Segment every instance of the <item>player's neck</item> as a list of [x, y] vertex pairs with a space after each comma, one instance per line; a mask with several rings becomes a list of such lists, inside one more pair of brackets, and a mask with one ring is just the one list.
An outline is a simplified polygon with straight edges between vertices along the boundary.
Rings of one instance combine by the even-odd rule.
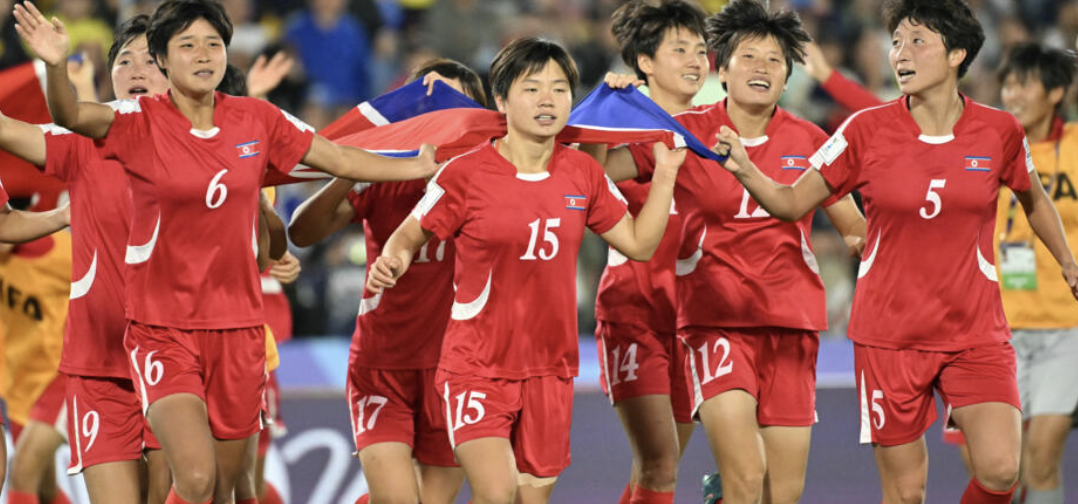
[[505, 136], [496, 141], [496, 150], [516, 168], [518, 173], [541, 173], [546, 172], [549, 161], [552, 156], [554, 145], [554, 137], [540, 141], [530, 139], [523, 135], [515, 134], [511, 131]]
[[758, 138], [766, 135], [767, 128], [776, 110], [777, 105], [763, 106], [752, 106], [746, 107], [731, 99], [727, 98], [726, 103], [726, 112], [741, 138]]
[[965, 106], [963, 98], [957, 91], [957, 87], [953, 85], [943, 84], [909, 97], [910, 114], [918, 125], [923, 135], [932, 136], [945, 136], [953, 134], [953, 128], [960, 118]]
[[169, 94], [171, 101], [176, 107], [191, 123], [193, 129], [204, 130], [210, 130], [215, 127], [214, 120], [214, 93], [208, 93], [204, 95], [188, 95], [173, 88]]
[[657, 86], [649, 86], [649, 92], [650, 98], [666, 112], [671, 115], [675, 115], [683, 112], [692, 107], [692, 102], [693, 96], [674, 93], [664, 90]]
[[1036, 143], [1044, 141], [1048, 139], [1052, 132], [1055, 115], [1053, 112], [1044, 116], [1029, 128], [1025, 132], [1029, 143]]

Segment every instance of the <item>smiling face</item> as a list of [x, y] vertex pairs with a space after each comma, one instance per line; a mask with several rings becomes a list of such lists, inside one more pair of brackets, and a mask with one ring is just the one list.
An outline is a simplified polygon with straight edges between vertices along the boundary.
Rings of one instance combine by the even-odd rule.
[[159, 56], [159, 65], [167, 71], [170, 85], [175, 89], [186, 93], [197, 94], [212, 93], [223, 79], [227, 62], [225, 44], [222, 38], [209, 22], [200, 18], [168, 40], [168, 54]]
[[508, 128], [511, 134], [528, 138], [541, 142], [552, 138], [564, 128], [568, 119], [572, 103], [572, 95], [570, 81], [558, 63], [551, 59], [539, 71], [522, 75], [511, 84], [505, 97], [497, 97], [496, 102], [499, 111], [506, 115]]
[[1055, 108], [1062, 99], [1064, 94], [1064, 88], [1057, 88], [1053, 90], [1046, 90], [1042, 81], [1038, 76], [1026, 74], [1023, 79], [1016, 72], [1012, 72], [1004, 79], [1001, 91], [1001, 99], [1004, 109], [1015, 116], [1027, 131], [1054, 115]]
[[638, 66], [647, 77], [649, 88], [660, 88], [666, 92], [690, 99], [698, 93], [703, 86], [709, 67], [706, 44], [703, 36], [683, 27], [674, 27], [666, 30], [663, 39], [655, 51], [654, 58], [644, 54], [638, 55]]
[[114, 61], [111, 73], [114, 93], [117, 99], [134, 99], [138, 96], [145, 95], [151, 96], [164, 93], [168, 88], [168, 82], [149, 54], [146, 36], [141, 35], [131, 40], [121, 48]]
[[719, 79], [726, 85], [729, 98], [742, 106], [775, 106], [784, 91], [789, 70], [782, 47], [774, 36], [746, 38], [740, 42], [731, 54], [727, 66], [719, 69]]
[[941, 35], [924, 25], [912, 22], [907, 18], [900, 22], [892, 35], [892, 45], [889, 55], [889, 61], [902, 93], [908, 95], [915, 95], [939, 85], [953, 78], [957, 80], [958, 68], [966, 56], [965, 49], [954, 49], [948, 53]]

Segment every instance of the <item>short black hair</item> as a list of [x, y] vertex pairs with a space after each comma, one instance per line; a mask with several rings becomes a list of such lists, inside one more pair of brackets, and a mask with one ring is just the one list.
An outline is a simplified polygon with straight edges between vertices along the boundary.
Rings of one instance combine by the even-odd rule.
[[233, 64], [227, 64], [223, 79], [216, 89], [216, 90], [229, 95], [236, 96], [247, 96], [248, 92], [246, 82], [246, 77], [245, 72]]
[[741, 42], [751, 39], [773, 37], [782, 48], [787, 68], [787, 82], [792, 72], [794, 62], [803, 63], [805, 55], [805, 45], [812, 40], [802, 26], [799, 16], [792, 11], [769, 12], [764, 5], [755, 0], [733, 0], [718, 13], [709, 18], [706, 22], [707, 37], [710, 49], [716, 53], [716, 67], [726, 68], [734, 52]]
[[108, 52], [108, 68], [112, 68], [117, 57], [120, 52], [127, 44], [141, 36], [146, 34], [149, 28], [150, 20], [149, 16], [143, 14], [139, 14], [129, 19], [116, 28], [114, 35], [114, 41]]
[[467, 96], [484, 106], [487, 106], [487, 96], [480, 77], [476, 72], [469, 67], [457, 61], [446, 58], [436, 58], [425, 62], [413, 71], [409, 78], [409, 82], [417, 80], [432, 72], [436, 72], [444, 77], [460, 81]]
[[638, 66], [638, 56], [643, 55], [653, 58], [667, 31], [671, 29], [684, 29], [706, 39], [705, 22], [705, 12], [697, 5], [684, 0], [662, 0], [658, 6], [649, 5], [644, 0], [631, 0], [620, 7], [613, 13], [611, 30], [620, 45], [622, 59], [635, 73], [639, 79], [646, 80], [646, 76]]
[[[1009, 76], [1014, 75], [1019, 81], [1024, 83], [1031, 78], [1039, 79], [1046, 92], [1061, 88], [1065, 93], [1074, 81], [1076, 72], [1078, 68], [1078, 59], [1073, 51], [1047, 47], [1040, 44], [1031, 42], [1018, 44], [1008, 51], [997, 72], [998, 81], [1002, 84]], [[1063, 99], [1056, 106], [1057, 113], [1061, 111], [1063, 104]]]
[[186, 29], [198, 19], [205, 19], [215, 30], [221, 38], [225, 46], [229, 46], [233, 32], [233, 26], [222, 4], [217, 0], [166, 0], [155, 9], [151, 18], [147, 36], [150, 55], [156, 59], [168, 55], [168, 41], [178, 33]]
[[579, 80], [579, 75], [575, 62], [569, 54], [561, 45], [551, 41], [532, 37], [515, 40], [502, 49], [495, 57], [491, 65], [489, 75], [491, 87], [494, 96], [505, 99], [513, 82], [523, 75], [528, 75], [540, 71], [548, 62], [553, 61], [560, 66], [569, 81], [571, 90], [575, 90]]
[[893, 33], [902, 21], [908, 19], [914, 24], [925, 26], [942, 37], [944, 45], [949, 54], [952, 50], [963, 49], [967, 52], [965, 58], [958, 68], [958, 78], [964, 76], [984, 43], [985, 37], [983, 29], [968, 4], [962, 0], [888, 0], [884, 6], [884, 16], [889, 34]]

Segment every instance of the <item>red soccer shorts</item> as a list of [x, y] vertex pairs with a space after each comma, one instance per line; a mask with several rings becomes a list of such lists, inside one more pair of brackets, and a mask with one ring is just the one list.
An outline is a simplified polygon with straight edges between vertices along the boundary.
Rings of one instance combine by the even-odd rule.
[[347, 390], [351, 421], [357, 452], [373, 444], [387, 442], [400, 442], [410, 446], [416, 459], [422, 464], [447, 467], [456, 466], [445, 423], [445, 411], [442, 407], [439, 395], [434, 387], [435, 369], [405, 370], [383, 370], [358, 367], [350, 367]]
[[67, 438], [67, 412], [65, 406], [65, 390], [68, 377], [62, 373], [58, 373], [53, 380], [42, 392], [34, 403], [28, 419], [50, 425], [63, 436]]
[[659, 333], [639, 322], [623, 323], [598, 321], [596, 332], [600, 370], [600, 384], [613, 405], [626, 399], [650, 395], [670, 395], [674, 417], [677, 423], [691, 423], [693, 404], [684, 365], [685, 351], [675, 334]]
[[926, 351], [911, 349], [896, 350], [854, 344], [856, 377], [861, 407], [860, 443], [873, 443], [885, 446], [894, 446], [908, 443], [920, 438], [937, 417], [933, 389], [938, 390], [945, 404], [951, 409], [988, 402], [1003, 402], [1021, 409], [1016, 378], [1016, 361], [1014, 348], [1007, 342], [955, 352]]
[[287, 434], [287, 429], [280, 411], [280, 389], [275, 370], [267, 373], [267, 379], [262, 402], [262, 416], [265, 427], [259, 434], [258, 447], [258, 456], [263, 457], [268, 453], [272, 440], [280, 438]]
[[518, 472], [539, 479], [557, 477], [571, 462], [570, 441], [573, 395], [573, 379], [553, 376], [534, 377], [521, 380], [514, 380], [458, 375], [439, 369], [436, 376], [436, 385], [443, 395], [443, 413], [449, 426], [449, 438], [454, 448], [471, 440], [488, 437], [508, 438], [514, 450]]
[[105, 463], [141, 459], [144, 447], [148, 444], [155, 448], [156, 440], [149, 442], [147, 438], [151, 435], [141, 410], [141, 403], [130, 379], [71, 375], [67, 377], [66, 395], [67, 427], [71, 456], [68, 474], [75, 475], [92, 466]]
[[816, 421], [815, 406], [816, 362], [819, 345], [818, 332], [773, 327], [755, 328], [730, 328], [690, 327], [679, 330], [679, 335], [691, 357], [685, 359], [694, 400], [693, 417], [705, 400], [731, 390], [745, 390], [757, 400], [757, 420], [760, 426], [810, 426]]
[[133, 380], [142, 401], [144, 414], [157, 400], [171, 395], [184, 393], [196, 395], [206, 403], [211, 431], [215, 438], [228, 440], [245, 438], [261, 430], [261, 405], [265, 382], [265, 334], [262, 326], [238, 329], [218, 330], [188, 330], [151, 326], [130, 321], [125, 338], [125, 347], [131, 360]]

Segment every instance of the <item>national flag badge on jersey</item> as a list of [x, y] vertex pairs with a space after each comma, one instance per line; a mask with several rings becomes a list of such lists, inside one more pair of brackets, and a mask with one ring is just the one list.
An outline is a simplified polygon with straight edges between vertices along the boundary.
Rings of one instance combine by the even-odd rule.
[[965, 156], [965, 169], [969, 171], [976, 171], [987, 172], [991, 170], [992, 157], [969, 156]]
[[565, 198], [566, 208], [572, 210], [578, 210], [582, 211], [586, 210], [586, 197], [581, 195], [565, 195], [564, 198]]
[[780, 161], [781, 169], [786, 170], [798, 170], [803, 171], [808, 169], [808, 161], [806, 156], [781, 156]]
[[260, 148], [258, 139], [253, 141], [242, 143], [236, 145], [237, 153], [238, 157], [242, 159], [247, 158], [254, 157], [260, 154]]

